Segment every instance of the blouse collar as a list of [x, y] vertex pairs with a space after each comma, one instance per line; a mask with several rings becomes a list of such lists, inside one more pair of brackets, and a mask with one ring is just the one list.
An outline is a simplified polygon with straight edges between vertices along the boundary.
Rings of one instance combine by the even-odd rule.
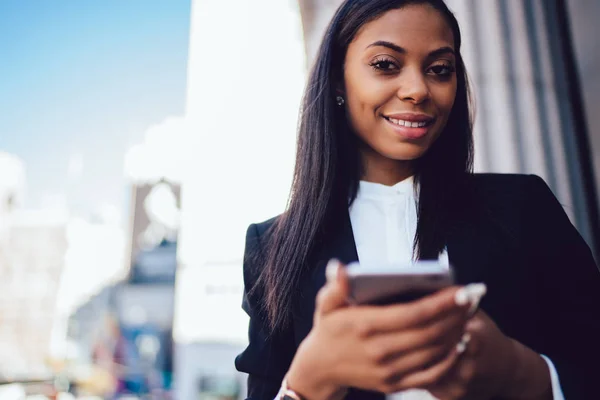
[[391, 198], [409, 196], [414, 196], [414, 177], [411, 176], [391, 186], [378, 183], [364, 181], [360, 181], [357, 197], [372, 198]]

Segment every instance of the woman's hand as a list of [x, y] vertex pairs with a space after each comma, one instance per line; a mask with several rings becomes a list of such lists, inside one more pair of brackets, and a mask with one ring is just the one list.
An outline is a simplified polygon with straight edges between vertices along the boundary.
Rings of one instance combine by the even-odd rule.
[[553, 399], [549, 370], [541, 356], [519, 343], [504, 335], [490, 318], [482, 311], [478, 311], [475, 315], [467, 324], [466, 330], [470, 338], [465, 351], [458, 361], [445, 377], [436, 384], [425, 388], [429, 390], [435, 397], [441, 400], [502, 398], [507, 399]]
[[456, 295], [460, 288], [453, 287], [411, 303], [385, 306], [365, 306], [347, 307], [348, 289], [344, 268], [337, 268], [338, 273], [331, 273], [333, 267], [328, 266], [328, 282], [318, 294], [313, 328], [298, 350], [287, 375], [288, 386], [309, 400], [330, 399], [340, 397], [348, 386], [390, 393], [412, 388], [431, 385], [449, 372], [459, 357], [455, 347], [463, 335], [468, 316], [468, 304], [457, 305]]

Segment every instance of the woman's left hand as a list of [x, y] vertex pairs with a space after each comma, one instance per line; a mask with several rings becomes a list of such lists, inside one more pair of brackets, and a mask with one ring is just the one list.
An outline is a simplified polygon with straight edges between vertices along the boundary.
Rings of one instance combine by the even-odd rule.
[[427, 389], [437, 398], [441, 400], [506, 398], [507, 399], [544, 399], [553, 400], [549, 369], [541, 356], [520, 343], [504, 335], [493, 321], [480, 309], [466, 325], [466, 334], [469, 338], [464, 352], [455, 366], [443, 379]]

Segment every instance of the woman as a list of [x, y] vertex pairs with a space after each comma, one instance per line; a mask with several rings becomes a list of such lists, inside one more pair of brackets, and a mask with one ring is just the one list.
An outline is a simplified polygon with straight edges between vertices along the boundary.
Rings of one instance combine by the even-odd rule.
[[[295, 175], [289, 206], [284, 215], [248, 228], [244, 272], [246, 289], [243, 307], [250, 317], [249, 347], [235, 359], [238, 370], [248, 373], [249, 398], [261, 399], [286, 398], [331, 399], [381, 398], [383, 393], [399, 393], [402, 398], [549, 399], [597, 399], [594, 381], [600, 356], [600, 316], [600, 278], [591, 253], [544, 182], [536, 176], [472, 174], [472, 136], [467, 78], [460, 52], [461, 39], [457, 21], [441, 0], [347, 0], [341, 5], [326, 32], [309, 79], [301, 115]], [[348, 306], [344, 270], [334, 262], [325, 265], [334, 258], [344, 263], [358, 260], [364, 265], [434, 258], [449, 259], [460, 285], [409, 303], [384, 306]], [[471, 316], [464, 301], [465, 285], [480, 282], [488, 287], [479, 311]]]

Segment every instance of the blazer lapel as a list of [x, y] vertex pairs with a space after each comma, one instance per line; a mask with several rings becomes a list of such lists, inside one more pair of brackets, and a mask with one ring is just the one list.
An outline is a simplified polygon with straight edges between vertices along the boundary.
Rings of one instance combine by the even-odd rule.
[[481, 240], [481, 231], [476, 235], [470, 228], [465, 226], [462, 230], [454, 232], [449, 238], [447, 246], [449, 261], [454, 271], [457, 283], [462, 285], [475, 282], [482, 282], [484, 277], [484, 269], [480, 267], [486, 264], [492, 259], [492, 255], [486, 245], [486, 240]]
[[451, 234], [448, 241], [448, 254], [450, 263], [454, 270], [457, 284], [462, 285], [479, 282], [485, 283], [488, 287], [488, 293], [482, 300], [480, 307], [495, 316], [498, 312], [497, 308], [506, 303], [498, 294], [506, 291], [506, 281], [511, 275], [511, 268], [521, 253], [511, 240], [510, 234], [503, 230], [500, 224], [488, 218], [482, 218], [465, 223]]

